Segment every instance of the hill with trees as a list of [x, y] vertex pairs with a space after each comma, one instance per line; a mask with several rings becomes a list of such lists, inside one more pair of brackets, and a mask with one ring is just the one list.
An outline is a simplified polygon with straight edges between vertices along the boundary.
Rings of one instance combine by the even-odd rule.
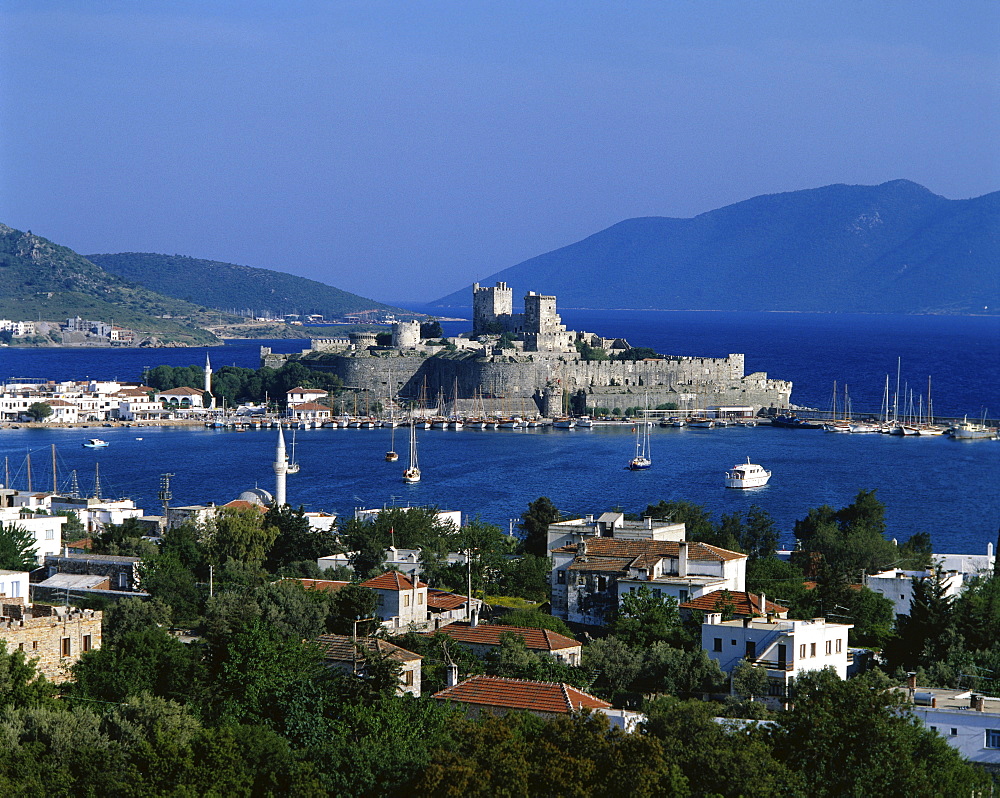
[[251, 311], [257, 315], [320, 314], [327, 318], [336, 318], [344, 314], [370, 310], [388, 311], [412, 317], [411, 312], [371, 300], [316, 281], [281, 272], [178, 255], [127, 252], [129, 253], [88, 255], [89, 259], [107, 271], [162, 294], [228, 311], [238, 312]]
[[[964, 201], [945, 199], [910, 181], [898, 180], [875, 186], [832, 185], [814, 189], [760, 196], [690, 218], [645, 217], [625, 220], [576, 243], [530, 259], [482, 279], [483, 284], [505, 281], [520, 291], [532, 290], [558, 296], [561, 307], [684, 310], [918, 313], [978, 314], [999, 312], [1000, 278], [995, 266], [1000, 258], [1000, 191]], [[469, 306], [471, 286], [440, 299], [438, 306]], [[630, 285], [629, 291], [607, 291], [611, 283]]]
[[201, 327], [219, 321], [219, 314], [204, 307], [159, 294], [107, 272], [72, 250], [36, 235], [0, 224], [0, 317], [16, 320], [62, 321], [77, 316], [90, 320], [99, 320], [134, 330], [138, 338], [193, 345], [219, 343], [214, 335]]

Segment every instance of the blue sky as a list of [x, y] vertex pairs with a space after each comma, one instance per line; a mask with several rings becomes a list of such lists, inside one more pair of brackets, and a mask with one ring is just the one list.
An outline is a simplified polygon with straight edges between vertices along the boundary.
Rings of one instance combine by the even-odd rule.
[[1000, 190], [1000, 2], [666, 2], [241, 2], [61, 2], [0, 0], [0, 222], [37, 233], [83, 253], [133, 251], [176, 253], [286, 271], [382, 300], [430, 300], [540, 253], [572, 243], [623, 219], [638, 216], [690, 216], [756, 195], [841, 183], [873, 184], [904, 177], [952, 199]]

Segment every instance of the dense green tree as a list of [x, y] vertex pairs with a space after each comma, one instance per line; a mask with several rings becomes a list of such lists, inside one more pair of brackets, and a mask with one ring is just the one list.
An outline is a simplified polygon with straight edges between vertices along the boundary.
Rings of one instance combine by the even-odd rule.
[[563, 520], [558, 510], [548, 497], [542, 496], [529, 504], [527, 509], [521, 516], [522, 520], [518, 527], [525, 532], [522, 544], [522, 551], [541, 557], [548, 557], [547, 535], [548, 525]]
[[157, 696], [187, 702], [198, 700], [205, 679], [199, 651], [179, 641], [165, 630], [155, 625], [117, 635], [114, 639], [114, 644], [85, 652], [73, 668], [75, 680], [72, 694], [83, 698], [117, 702], [123, 701], [127, 696], [144, 691]]
[[137, 518], [127, 518], [120, 524], [105, 524], [97, 534], [93, 535], [91, 548], [94, 553], [100, 554], [143, 557], [153, 555], [157, 550], [156, 544], [147, 540], [148, 531]]
[[702, 648], [687, 650], [672, 646], [663, 640], [652, 644], [644, 653], [640, 670], [635, 679], [634, 686], [642, 693], [664, 693], [681, 697], [692, 697], [725, 691], [727, 679], [715, 660], [711, 659]]
[[55, 706], [54, 699], [57, 689], [36, 670], [34, 662], [27, 659], [23, 651], [17, 650], [8, 652], [0, 636], [0, 710], [17, 709], [36, 707]]
[[0, 522], [0, 569], [18, 571], [32, 570], [37, 566], [36, 549], [36, 543], [33, 535], [25, 529], [17, 524]]
[[432, 763], [417, 773], [409, 788], [412, 794], [431, 794], [448, 798], [452, 796], [514, 796], [547, 795], [601, 796], [622, 795], [663, 798], [690, 795], [687, 783], [665, 745], [651, 736], [610, 730], [605, 716], [582, 714], [546, 721], [527, 715], [516, 713], [504, 717], [462, 722], [454, 734], [454, 745], [436, 750]]
[[616, 636], [609, 637], [595, 640], [582, 649], [582, 665], [595, 673], [595, 686], [602, 694], [613, 698], [628, 691], [642, 671], [644, 660], [642, 652]]
[[86, 531], [76, 512], [70, 511], [62, 511], [54, 514], [67, 518], [62, 527], [62, 540], [68, 543], [74, 542], [85, 537]]
[[261, 568], [264, 560], [279, 533], [278, 528], [267, 523], [263, 514], [257, 508], [243, 509], [223, 507], [218, 510], [213, 518], [207, 522], [204, 535], [205, 547], [209, 560], [218, 566], [234, 561], [241, 563], [251, 568]]
[[524, 554], [519, 557], [506, 559], [500, 570], [499, 590], [504, 595], [520, 597], [535, 601], [544, 601], [548, 599], [550, 586], [551, 560], [547, 557], [542, 557], [530, 554]]
[[674, 523], [684, 523], [686, 528], [686, 539], [705, 542], [715, 545], [719, 538], [719, 530], [711, 520], [709, 512], [702, 506], [681, 500], [671, 501], [661, 501], [657, 505], [647, 505], [644, 515], [649, 517]]
[[293, 509], [287, 505], [282, 507], [271, 506], [264, 517], [264, 525], [275, 527], [279, 532], [266, 557], [265, 566], [269, 572], [276, 573], [282, 568], [300, 561], [315, 561], [319, 558], [330, 554], [335, 548], [335, 538], [331, 532], [312, 528], [303, 508]]
[[769, 679], [767, 669], [743, 659], [732, 672], [732, 686], [736, 694], [747, 700], [752, 700], [767, 694]]
[[630, 645], [642, 648], [658, 641], [682, 642], [685, 636], [680, 620], [676, 599], [670, 596], [657, 596], [647, 585], [642, 585], [639, 589], [623, 593], [616, 617], [610, 625], [612, 633]]
[[377, 598], [375, 592], [355, 584], [348, 584], [333, 594], [327, 625], [328, 631], [340, 634], [359, 634], [371, 634], [378, 625], [377, 621], [363, 619], [374, 619], [377, 614]]
[[867, 675], [843, 682], [829, 670], [800, 675], [794, 685], [794, 708], [778, 716], [772, 738], [775, 755], [803, 777], [809, 795], [818, 796], [912, 796], [971, 795], [986, 788], [990, 778], [969, 764], [939, 736], [928, 730], [906, 709], [904, 695], [890, 690]]
[[194, 572], [184, 564], [176, 553], [169, 551], [147, 557], [139, 564], [140, 588], [160, 600], [171, 608], [178, 623], [189, 624], [195, 623], [199, 615], [205, 592], [197, 583]]
[[104, 612], [102, 627], [102, 646], [113, 647], [128, 633], [141, 631], [151, 627], [170, 627], [173, 616], [172, 608], [166, 603], [158, 598], [153, 598], [147, 601], [137, 598], [124, 598], [109, 606]]
[[32, 421], [39, 422], [43, 421], [51, 416], [53, 411], [50, 405], [44, 402], [33, 402], [28, 408], [26, 413]]
[[589, 689], [594, 679], [593, 673], [588, 669], [568, 665], [547, 654], [540, 654], [529, 650], [523, 638], [511, 632], [504, 632], [500, 637], [500, 645], [485, 657], [486, 670], [490, 675], [547, 682], [567, 683], [584, 690]]

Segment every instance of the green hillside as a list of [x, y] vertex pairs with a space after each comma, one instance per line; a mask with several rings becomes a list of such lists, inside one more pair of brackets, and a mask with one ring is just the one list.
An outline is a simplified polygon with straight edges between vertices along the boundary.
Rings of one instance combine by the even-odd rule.
[[256, 314], [281, 315], [289, 313], [320, 314], [327, 318], [335, 318], [347, 313], [371, 310], [388, 311], [403, 315], [413, 315], [408, 311], [396, 308], [308, 279], [281, 272], [183, 256], [147, 253], [89, 254], [89, 259], [104, 269], [162, 294], [228, 311], [251, 311]]
[[[758, 197], [687, 219], [653, 217], [629, 219], [578, 242], [531, 259], [480, 280], [483, 285], [505, 280], [517, 293], [532, 290], [557, 296], [561, 307], [691, 310], [996, 314], [1000, 308], [1000, 192], [966, 200], [948, 200], [910, 181], [898, 180], [876, 186], [840, 185]], [[438, 300], [436, 304], [466, 307], [471, 304], [471, 286]], [[608, 291], [611, 284], [628, 284], [628, 291]]]
[[160, 295], [105, 271], [74, 251], [29, 232], [21, 232], [0, 223], [0, 317], [16, 320], [64, 321], [77, 315], [87, 319], [104, 321], [134, 330], [140, 339], [154, 339], [158, 342], [197, 345], [218, 343], [218, 339], [200, 326], [219, 322], [219, 313], [191, 303]]

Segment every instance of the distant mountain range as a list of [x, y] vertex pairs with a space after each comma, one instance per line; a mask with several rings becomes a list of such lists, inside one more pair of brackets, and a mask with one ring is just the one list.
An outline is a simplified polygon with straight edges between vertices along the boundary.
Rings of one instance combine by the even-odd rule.
[[[486, 286], [505, 280], [519, 297], [529, 290], [557, 296], [560, 307], [686, 310], [989, 314], [1000, 312], [1000, 191], [968, 200], [948, 200], [911, 181], [899, 180], [875, 186], [833, 185], [815, 189], [761, 196], [689, 218], [644, 217], [625, 220], [572, 245], [524, 261], [479, 281]], [[471, 304], [471, 286], [439, 299], [434, 305], [467, 307]]]
[[220, 314], [196, 304], [161, 295], [105, 271], [69, 248], [55, 244], [47, 239], [0, 224], [0, 317], [18, 321], [39, 320], [55, 322], [78, 316], [88, 320], [102, 321], [134, 330], [140, 338], [162, 343], [201, 345], [220, 342], [217, 337], [202, 327], [220, 322]]
[[88, 259], [108, 272], [142, 285], [158, 293], [228, 311], [269, 312], [273, 314], [320, 314], [330, 319], [348, 313], [369, 310], [388, 311], [408, 315], [412, 313], [308, 279], [280, 272], [185, 256], [130, 252], [128, 253], [87, 255]]

